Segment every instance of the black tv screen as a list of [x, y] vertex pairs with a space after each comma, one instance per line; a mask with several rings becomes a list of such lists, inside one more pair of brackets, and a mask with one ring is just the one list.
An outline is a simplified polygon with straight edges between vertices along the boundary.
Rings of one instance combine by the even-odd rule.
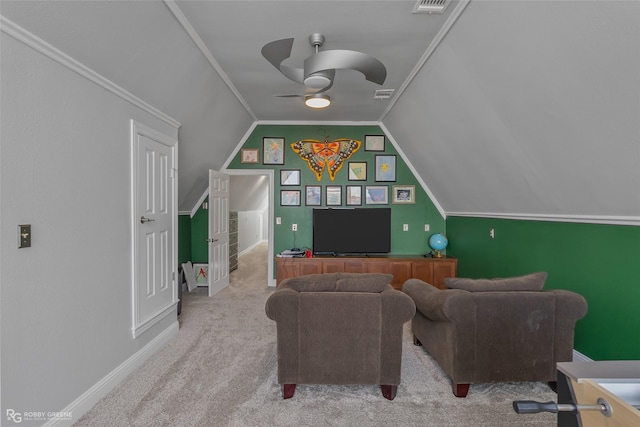
[[391, 208], [369, 208], [335, 209], [313, 209], [313, 253], [318, 254], [354, 254], [389, 253], [391, 248]]

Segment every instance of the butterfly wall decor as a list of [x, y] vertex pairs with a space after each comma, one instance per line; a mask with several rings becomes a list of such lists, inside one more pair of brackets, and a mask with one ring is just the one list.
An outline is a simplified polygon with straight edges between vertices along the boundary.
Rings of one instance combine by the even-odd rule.
[[291, 148], [304, 160], [307, 161], [309, 167], [315, 174], [318, 181], [321, 181], [324, 170], [327, 169], [331, 182], [335, 179], [337, 172], [341, 169], [344, 164], [345, 160], [349, 159], [361, 146], [361, 141], [345, 138], [340, 138], [330, 141], [326, 136], [324, 141], [309, 139], [301, 140], [291, 144]]

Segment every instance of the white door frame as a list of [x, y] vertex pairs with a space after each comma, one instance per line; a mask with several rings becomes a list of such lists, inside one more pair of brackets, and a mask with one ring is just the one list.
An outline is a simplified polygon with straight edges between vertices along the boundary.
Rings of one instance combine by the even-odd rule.
[[230, 175], [243, 176], [251, 175], [256, 176], [267, 176], [269, 188], [268, 214], [269, 216], [268, 225], [268, 254], [267, 285], [275, 287], [276, 283], [276, 279], [273, 277], [274, 257], [274, 249], [273, 245], [274, 239], [274, 193], [275, 189], [274, 184], [274, 169], [224, 169], [220, 172]]
[[[178, 141], [151, 128], [132, 120], [130, 124], [131, 130], [131, 206], [132, 266], [131, 270], [132, 296], [132, 334], [134, 339], [160, 321], [173, 313], [177, 317], [178, 292], [176, 272], [178, 260], [177, 198], [178, 186], [177, 166], [178, 162]], [[141, 216], [137, 206], [138, 184], [138, 136], [143, 136], [161, 144], [168, 146], [171, 150], [171, 161], [168, 180], [171, 187], [171, 206], [169, 215], [171, 216], [171, 228], [170, 232], [172, 241], [169, 250], [170, 275], [167, 281], [172, 288], [171, 299], [153, 313], [140, 313], [139, 288], [139, 265], [141, 261], [139, 257], [139, 243], [138, 236], [141, 225]]]

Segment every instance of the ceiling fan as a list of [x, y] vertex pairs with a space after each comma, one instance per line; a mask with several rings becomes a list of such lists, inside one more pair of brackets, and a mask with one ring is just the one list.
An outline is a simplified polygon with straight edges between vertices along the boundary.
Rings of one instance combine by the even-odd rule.
[[332, 87], [336, 69], [353, 69], [361, 72], [367, 80], [382, 85], [386, 78], [386, 68], [378, 59], [361, 52], [349, 50], [333, 50], [319, 51], [325, 40], [324, 34], [314, 33], [309, 36], [309, 42], [315, 49], [315, 53], [304, 60], [304, 68], [294, 68], [282, 64], [291, 54], [294, 38], [281, 39], [266, 44], [261, 51], [263, 56], [286, 77], [295, 82], [303, 84], [314, 91], [303, 95], [279, 95], [285, 97], [313, 97], [320, 98], [320, 94], [326, 91]]

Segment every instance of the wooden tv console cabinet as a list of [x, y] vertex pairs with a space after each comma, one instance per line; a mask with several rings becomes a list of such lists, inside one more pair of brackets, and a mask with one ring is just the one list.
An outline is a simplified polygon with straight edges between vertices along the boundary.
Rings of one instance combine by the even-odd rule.
[[360, 257], [344, 256], [316, 256], [312, 258], [292, 258], [276, 257], [276, 287], [285, 279], [302, 275], [337, 272], [366, 273], [385, 273], [394, 275], [391, 285], [399, 290], [407, 279], [418, 278], [441, 289], [445, 289], [444, 278], [457, 276], [457, 258], [430, 258], [419, 255], [397, 256], [364, 256]]

